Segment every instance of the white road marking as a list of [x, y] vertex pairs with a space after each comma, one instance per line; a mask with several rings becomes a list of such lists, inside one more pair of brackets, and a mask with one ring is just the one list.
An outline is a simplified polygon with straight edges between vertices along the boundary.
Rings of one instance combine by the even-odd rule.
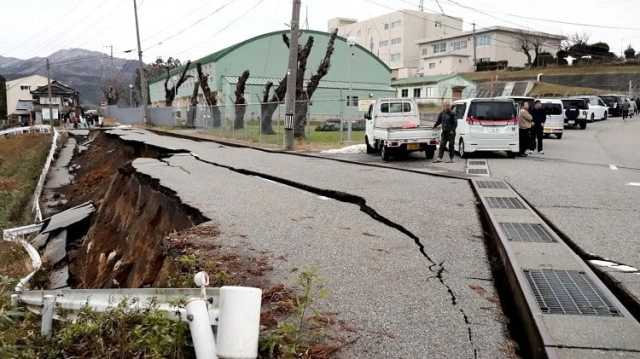
[[607, 267], [613, 269], [623, 272], [638, 272], [638, 269], [635, 268], [627, 265], [617, 263], [604, 260], [590, 260], [589, 262], [595, 265], [603, 267]]
[[630, 182], [625, 185], [629, 186], [633, 186], [640, 187], [640, 182]]
[[616, 165], [612, 164], [611, 164], [609, 166], [610, 169], [615, 171], [619, 169], [618, 168]]

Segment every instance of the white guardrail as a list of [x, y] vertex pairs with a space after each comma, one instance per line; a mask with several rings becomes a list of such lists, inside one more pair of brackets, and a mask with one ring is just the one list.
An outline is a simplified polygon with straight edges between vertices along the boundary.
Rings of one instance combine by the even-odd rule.
[[[42, 322], [41, 331], [43, 335], [51, 335], [53, 318], [61, 319], [54, 314], [58, 310], [78, 311], [86, 307], [99, 312], [104, 312], [115, 308], [124, 301], [130, 309], [142, 309], [153, 308], [166, 312], [170, 318], [188, 323], [197, 359], [214, 358], [256, 358], [258, 351], [259, 327], [262, 291], [258, 288], [236, 287], [207, 288], [208, 276], [203, 272], [196, 274], [196, 283], [202, 285], [200, 289], [195, 288], [173, 289], [146, 288], [138, 289], [82, 289], [36, 290], [16, 293], [12, 295], [12, 302], [26, 306], [30, 310], [42, 313]], [[211, 326], [217, 326], [217, 334], [215, 337]], [[180, 301], [186, 303], [184, 307], [174, 304]]]
[[53, 133], [54, 133], [49, 153], [44, 166], [37, 183], [36, 187], [34, 191], [32, 209], [34, 213], [34, 222], [40, 222], [43, 220], [39, 200], [42, 193], [45, 181], [55, 153], [57, 149], [57, 141], [59, 137], [58, 131], [53, 127]]

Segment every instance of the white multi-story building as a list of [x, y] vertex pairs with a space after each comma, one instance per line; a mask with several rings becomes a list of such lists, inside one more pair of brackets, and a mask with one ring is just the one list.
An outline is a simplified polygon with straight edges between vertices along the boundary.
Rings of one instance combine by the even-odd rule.
[[[528, 44], [532, 58], [531, 61], [535, 61], [534, 46], [539, 45], [539, 52], [548, 52], [555, 56], [556, 52], [560, 49], [564, 36], [513, 28], [497, 26], [478, 30], [475, 34], [477, 62], [506, 61], [508, 67], [523, 67], [528, 64], [528, 59], [521, 47], [524, 41]], [[418, 74], [423, 76], [451, 74], [474, 71], [474, 36], [472, 32], [464, 32], [438, 39], [428, 38], [417, 41], [421, 57]]]
[[346, 38], [353, 40], [376, 55], [392, 69], [392, 77], [397, 78], [404, 78], [414, 76], [419, 69], [421, 54], [417, 44], [417, 40], [444, 38], [462, 33], [462, 19], [444, 15], [408, 10], [402, 10], [361, 21], [344, 18], [334, 18], [329, 20], [328, 24], [329, 32], [338, 29], [338, 34]]
[[31, 91], [41, 86], [47, 85], [47, 78], [40, 75], [32, 75], [8, 81], [6, 82], [7, 105], [7, 113], [9, 116], [16, 115], [16, 108], [18, 101], [31, 102], [33, 99]]

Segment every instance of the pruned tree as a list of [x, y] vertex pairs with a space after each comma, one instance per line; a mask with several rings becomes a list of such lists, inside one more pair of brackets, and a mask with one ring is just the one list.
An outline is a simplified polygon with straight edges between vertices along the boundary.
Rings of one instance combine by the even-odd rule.
[[107, 103], [107, 105], [117, 105], [119, 100], [119, 92], [116, 88], [112, 86], [108, 86], [108, 87], [103, 88], [103, 94]]
[[245, 70], [238, 79], [236, 86], [235, 95], [235, 110], [234, 129], [240, 129], [244, 128], [244, 116], [246, 112], [247, 107], [246, 102], [244, 95], [247, 81], [250, 75], [250, 71]]
[[309, 107], [309, 103], [314, 94], [317, 89], [322, 78], [327, 75], [330, 68], [330, 64], [331, 57], [335, 49], [335, 41], [337, 37], [337, 29], [331, 33], [324, 56], [318, 67], [316, 72], [310, 79], [305, 90], [300, 89], [300, 94], [296, 102], [296, 106], [294, 124], [294, 136], [299, 139], [303, 139], [305, 136], [305, 129]]
[[261, 123], [262, 133], [267, 134], [273, 134], [275, 133], [272, 127], [272, 121], [273, 115], [286, 94], [286, 89], [287, 77], [286, 75], [279, 83], [273, 93], [273, 95], [270, 100], [268, 96], [273, 85], [273, 83], [268, 82], [265, 86], [265, 90], [263, 96], [263, 100], [261, 106]]
[[212, 118], [212, 127], [217, 128], [221, 126], [221, 114], [217, 105], [217, 100], [216, 98], [217, 92], [214, 91], [212, 92], [209, 86], [208, 81], [209, 75], [203, 72], [201, 63], [196, 63], [196, 66], [199, 82], [206, 102], [209, 107]]
[[517, 40], [514, 46], [514, 49], [523, 52], [527, 58], [527, 67], [535, 67], [538, 65], [536, 60], [541, 52], [544, 44], [544, 39], [541, 37], [531, 33], [522, 31], [517, 35]]
[[265, 84], [263, 95], [261, 102], [261, 133], [268, 134], [272, 134], [274, 133], [270, 119], [266, 122], [265, 115], [268, 111], [270, 93], [273, 86], [273, 82], [269, 81]]
[[176, 96], [177, 92], [182, 85], [189, 78], [193, 76], [187, 74], [187, 70], [188, 72], [191, 62], [192, 61], [187, 61], [186, 65], [184, 65], [183, 70], [177, 82], [174, 83], [174, 86], [170, 87], [168, 85], [171, 78], [171, 71], [169, 67], [166, 67], [166, 78], [164, 83], [165, 93], [165, 105], [168, 107], [172, 106], [174, 100]]
[[190, 99], [190, 105], [187, 116], [187, 126], [191, 128], [195, 128], [195, 119], [197, 114], [198, 96], [199, 89], [200, 85], [198, 80], [194, 84], [192, 95]]

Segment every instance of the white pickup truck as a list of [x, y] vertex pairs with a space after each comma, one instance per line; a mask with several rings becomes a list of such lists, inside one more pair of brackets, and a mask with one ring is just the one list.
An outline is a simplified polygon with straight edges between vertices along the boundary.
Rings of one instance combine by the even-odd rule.
[[417, 151], [424, 151], [427, 159], [433, 158], [440, 136], [440, 131], [428, 126], [421, 125], [420, 116], [415, 100], [404, 98], [386, 98], [377, 100], [371, 105], [365, 114], [366, 124], [365, 142], [368, 154], [379, 153], [384, 161], [389, 161], [393, 155], [399, 155]]

